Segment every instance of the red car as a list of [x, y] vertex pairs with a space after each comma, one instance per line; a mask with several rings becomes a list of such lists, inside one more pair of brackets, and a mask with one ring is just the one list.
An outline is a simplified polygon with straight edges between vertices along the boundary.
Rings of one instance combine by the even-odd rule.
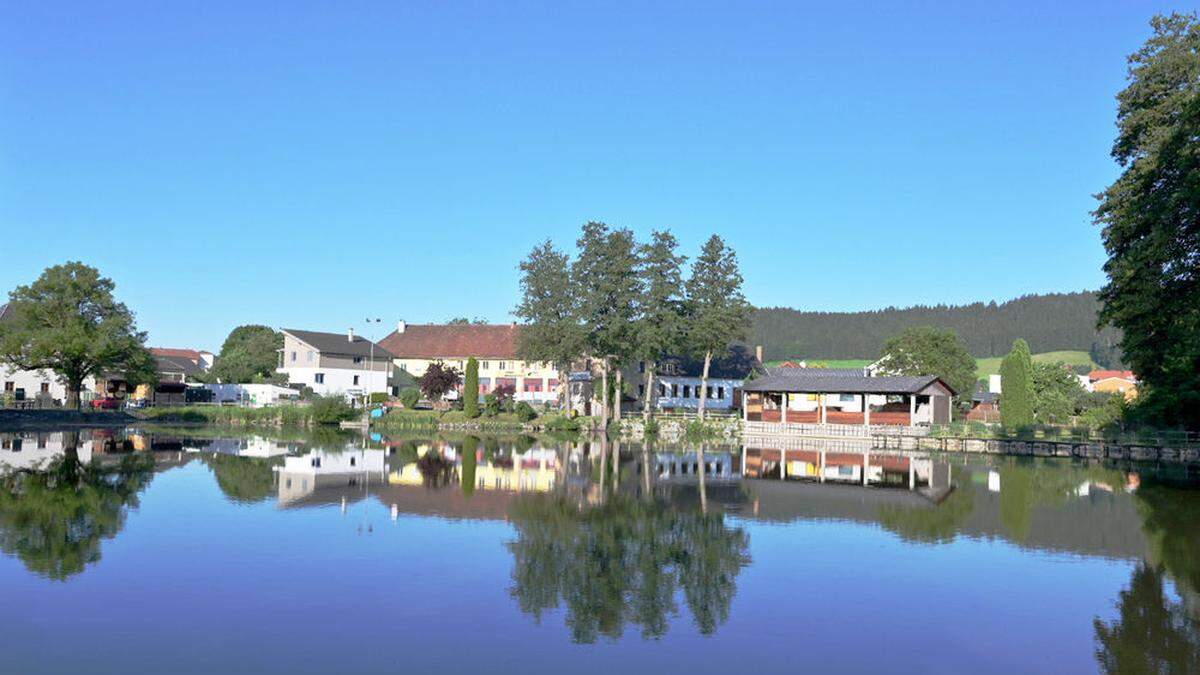
[[121, 399], [111, 398], [98, 398], [91, 401], [91, 406], [93, 409], [104, 410], [115, 410], [121, 408]]

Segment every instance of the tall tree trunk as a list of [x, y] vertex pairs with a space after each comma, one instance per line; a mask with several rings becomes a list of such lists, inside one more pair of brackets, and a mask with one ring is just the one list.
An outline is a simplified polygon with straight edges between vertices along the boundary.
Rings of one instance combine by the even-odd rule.
[[643, 499], [649, 501], [652, 492], [651, 475], [652, 468], [650, 448], [650, 443], [644, 439], [642, 449], [643, 494]]
[[79, 410], [81, 407], [82, 378], [69, 377], [66, 382], [66, 398], [65, 407], [74, 410]]
[[608, 394], [608, 361], [606, 357], [602, 362], [602, 369], [601, 405], [601, 425], [606, 431], [607, 427], [609, 409]]
[[559, 404], [560, 412], [567, 414], [571, 406], [569, 391], [569, 372], [560, 367], [558, 370], [557, 395]]
[[621, 421], [622, 409], [622, 392], [623, 374], [620, 365], [615, 370], [614, 414], [614, 420]]
[[701, 389], [701, 394], [698, 409], [698, 417], [702, 422], [705, 418], [705, 414], [707, 395], [708, 383], [710, 368], [712, 357], [712, 351], [706, 351], [703, 369]]
[[647, 422], [649, 421], [652, 405], [652, 401], [654, 398], [654, 362], [647, 362], [645, 377], [645, 392], [643, 398], [643, 419]]
[[608, 453], [608, 438], [606, 433], [600, 435], [600, 444], [601, 448], [600, 457], [600, 474], [599, 491], [598, 500], [602, 505], [605, 501], [605, 497], [607, 489]]
[[[704, 445], [701, 443], [697, 445], [698, 478], [699, 482], [698, 485], [701, 507], [703, 513], [707, 514], [706, 474], [706, 459], [704, 451]], [[703, 397], [700, 402], [703, 404]]]
[[615, 493], [619, 488], [619, 477], [620, 465], [619, 463], [621, 447], [621, 442], [618, 437], [613, 439], [613, 488]]

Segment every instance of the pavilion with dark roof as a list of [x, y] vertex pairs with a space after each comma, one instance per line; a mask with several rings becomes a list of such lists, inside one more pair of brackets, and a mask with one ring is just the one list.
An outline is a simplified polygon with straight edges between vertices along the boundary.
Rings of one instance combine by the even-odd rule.
[[748, 382], [743, 387], [743, 415], [745, 421], [785, 424], [835, 424], [909, 426], [950, 423], [952, 416], [952, 400], [956, 392], [937, 376], [872, 376], [862, 369], [786, 368], [772, 368], [767, 375]]

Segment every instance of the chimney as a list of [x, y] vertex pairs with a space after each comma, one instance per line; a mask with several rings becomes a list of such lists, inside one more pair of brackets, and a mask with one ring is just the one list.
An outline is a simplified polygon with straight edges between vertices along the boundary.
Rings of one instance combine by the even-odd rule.
[[348, 339], [348, 342], [354, 342], [354, 332], [353, 328], [349, 328], [348, 331], [347, 335]]
[[762, 345], [757, 345], [755, 349], [755, 353], [756, 359], [759, 363], [763, 363], [763, 349]]
[[397, 324], [396, 332], [400, 334], [406, 333], [405, 332], [407, 325], [405, 320], [399, 320]]

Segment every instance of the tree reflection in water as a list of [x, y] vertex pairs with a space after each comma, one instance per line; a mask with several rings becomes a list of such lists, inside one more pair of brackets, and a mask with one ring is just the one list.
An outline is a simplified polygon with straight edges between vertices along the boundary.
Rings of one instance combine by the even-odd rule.
[[522, 498], [509, 513], [518, 538], [509, 545], [514, 557], [513, 594], [522, 610], [540, 619], [545, 611], [566, 605], [566, 622], [576, 642], [591, 643], [599, 637], [620, 638], [627, 622], [640, 626], [644, 638], [659, 638], [666, 634], [669, 617], [677, 615], [676, 592], [680, 590], [701, 634], [712, 634], [727, 618], [740, 570], [749, 563], [747, 534], [739, 528], [727, 528], [722, 514], [676, 509], [661, 500], [641, 500], [615, 493], [600, 506], [583, 506], [561, 495], [535, 495]]
[[254, 457], [243, 457], [218, 453], [205, 458], [205, 462], [213, 472], [219, 487], [229, 500], [236, 503], [253, 503], [263, 501], [275, 496], [277, 492], [274, 480], [274, 468], [283, 465], [283, 457], [262, 458]]
[[[1097, 646], [1096, 655], [1102, 669], [1109, 673], [1200, 673], [1200, 521], [1200, 494], [1193, 489], [1178, 489], [1150, 482], [1142, 484], [1135, 494], [1148, 544], [1147, 560], [1135, 568], [1129, 588], [1121, 592], [1117, 603], [1118, 617], [1109, 623], [1094, 619]], [[1181, 600], [1177, 602], [1168, 597], [1164, 583], [1168, 574]]]
[[113, 465], [81, 464], [74, 447], [40, 471], [20, 471], [0, 477], [0, 550], [19, 558], [31, 572], [57, 580], [64, 580], [83, 571], [88, 564], [100, 561], [100, 541], [116, 536], [124, 526], [127, 508], [137, 506], [139, 492], [147, 486], [154, 473], [154, 459], [143, 453], [124, 455]]

